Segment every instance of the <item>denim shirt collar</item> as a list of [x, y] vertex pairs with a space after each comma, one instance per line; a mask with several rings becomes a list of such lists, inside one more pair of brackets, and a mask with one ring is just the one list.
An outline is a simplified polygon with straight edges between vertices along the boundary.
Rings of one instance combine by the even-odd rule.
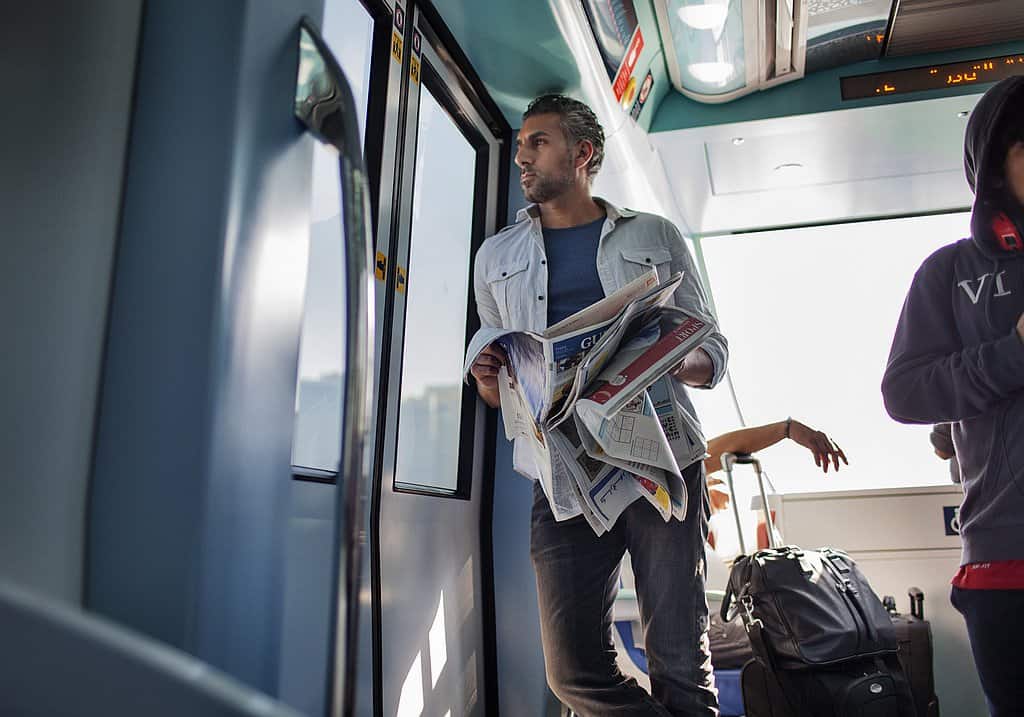
[[[603, 206], [607, 214], [607, 217], [613, 227], [618, 220], [622, 218], [627, 218], [635, 216], [636, 212], [630, 209], [620, 208], [603, 198], [595, 196], [594, 201]], [[529, 219], [533, 225], [539, 229], [540, 221], [540, 211], [539, 207], [536, 203], [532, 203], [517, 212], [516, 221], [519, 222]]]

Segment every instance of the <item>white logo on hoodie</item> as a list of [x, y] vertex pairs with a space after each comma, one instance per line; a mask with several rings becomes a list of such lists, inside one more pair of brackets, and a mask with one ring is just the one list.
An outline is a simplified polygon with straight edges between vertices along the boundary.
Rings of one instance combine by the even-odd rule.
[[[974, 305], [978, 303], [983, 288], [987, 279], [994, 275], [991, 273], [987, 273], [977, 278], [978, 286], [976, 291], [972, 289], [972, 280], [966, 280], [958, 282], [958, 286], [963, 289]], [[1003, 278], [1006, 272], [1002, 271], [995, 276], [996, 292], [993, 296], [998, 297], [1007, 296], [1013, 293], [1006, 289], [1003, 282]]]

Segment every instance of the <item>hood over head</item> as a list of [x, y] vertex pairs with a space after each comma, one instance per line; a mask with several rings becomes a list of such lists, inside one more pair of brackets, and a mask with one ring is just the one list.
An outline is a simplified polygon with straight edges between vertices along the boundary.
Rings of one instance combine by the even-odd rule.
[[975, 243], [984, 254], [994, 259], [1012, 255], [1000, 246], [991, 227], [993, 218], [1002, 211], [1016, 225], [1018, 233], [1024, 236], [1024, 208], [1004, 183], [1004, 162], [1009, 145], [1007, 134], [1024, 125], [1024, 76], [1016, 76], [1001, 81], [990, 88], [978, 102], [971, 114], [966, 130], [964, 148], [964, 161], [966, 177], [975, 197], [971, 220], [972, 234]]

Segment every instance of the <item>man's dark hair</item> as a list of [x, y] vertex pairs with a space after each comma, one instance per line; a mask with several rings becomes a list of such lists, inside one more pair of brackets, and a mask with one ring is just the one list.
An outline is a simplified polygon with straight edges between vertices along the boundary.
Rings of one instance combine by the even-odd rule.
[[604, 156], [604, 132], [594, 112], [585, 104], [572, 98], [558, 94], [547, 94], [536, 98], [529, 105], [523, 114], [523, 121], [529, 117], [542, 114], [557, 114], [560, 118], [560, 123], [567, 140], [571, 144], [581, 141], [589, 141], [594, 149], [587, 168], [588, 175], [591, 179], [597, 174], [603, 162]]

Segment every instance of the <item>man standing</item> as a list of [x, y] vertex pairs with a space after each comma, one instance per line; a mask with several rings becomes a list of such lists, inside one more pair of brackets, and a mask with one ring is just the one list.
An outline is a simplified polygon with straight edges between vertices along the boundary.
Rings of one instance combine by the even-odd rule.
[[[714, 329], [701, 346], [690, 353], [673, 373], [672, 387], [690, 452], [676, 456], [689, 496], [686, 519], [664, 522], [648, 501], [636, 501], [621, 515], [611, 531], [598, 538], [581, 515], [556, 523], [540, 484], [535, 484], [531, 529], [531, 555], [536, 574], [547, 681], [557, 697], [579, 715], [717, 715], [707, 642], [708, 609], [704, 592], [704, 545], [709, 507], [702, 465], [705, 443], [684, 385], [711, 388], [724, 376], [728, 355], [726, 340]], [[679, 231], [664, 218], [619, 208], [591, 195], [591, 182], [602, 164], [605, 137], [595, 115], [585, 104], [561, 95], [545, 95], [533, 101], [524, 113], [515, 156], [525, 197], [533, 203], [518, 214], [517, 222], [485, 241], [476, 257], [474, 287], [481, 326], [540, 331], [600, 299], [655, 266], [662, 281], [680, 271], [684, 277], [672, 300], [683, 311], [714, 324], [692, 260]], [[611, 608], [617, 589], [618, 566], [627, 549], [632, 556], [653, 697], [617, 670], [611, 636]], [[482, 398], [493, 408], [499, 405], [497, 374], [506, 357], [494, 343], [477, 357], [470, 369]]]
[[952, 437], [964, 492], [960, 514], [961, 566], [952, 581], [952, 603], [964, 616], [979, 676], [993, 716], [1020, 715], [1024, 704], [1024, 664], [1019, 657], [1024, 625], [1020, 619], [1024, 604], [1024, 314], [1024, 77], [1013, 77], [991, 87], [976, 105], [967, 127], [965, 145], [967, 179], [976, 196], [971, 217], [971, 237], [943, 247], [926, 259], [916, 274], [903, 307], [882, 385], [886, 408], [893, 418], [904, 423], [953, 423]]

